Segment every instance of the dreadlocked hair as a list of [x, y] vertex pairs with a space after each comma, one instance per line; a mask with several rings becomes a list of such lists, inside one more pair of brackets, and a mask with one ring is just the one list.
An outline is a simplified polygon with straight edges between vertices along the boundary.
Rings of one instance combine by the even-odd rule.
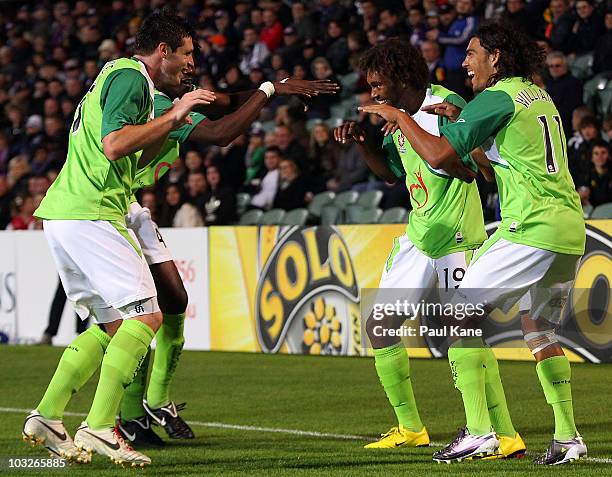
[[491, 86], [502, 79], [512, 77], [521, 77], [533, 82], [534, 75], [543, 69], [545, 58], [545, 52], [535, 41], [531, 39], [520, 29], [507, 22], [484, 22], [478, 29], [475, 35], [480, 41], [481, 46], [490, 53], [499, 50], [499, 60], [497, 66], [497, 72], [489, 79], [487, 87]]
[[366, 51], [359, 61], [359, 68], [364, 72], [376, 72], [389, 78], [394, 82], [409, 84], [417, 90], [425, 90], [429, 84], [429, 72], [425, 61], [420, 52], [408, 42], [397, 38], [392, 38], [376, 45]]

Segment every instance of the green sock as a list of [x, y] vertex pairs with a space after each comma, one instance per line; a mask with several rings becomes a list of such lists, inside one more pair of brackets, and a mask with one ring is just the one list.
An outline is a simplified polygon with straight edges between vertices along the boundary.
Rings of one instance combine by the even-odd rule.
[[400, 425], [414, 432], [420, 432], [424, 427], [419, 415], [411, 383], [409, 360], [405, 347], [401, 342], [392, 346], [373, 350], [375, 359], [375, 366], [381, 383], [394, 410]]
[[152, 329], [146, 324], [134, 319], [123, 320], [123, 322], [109, 344], [102, 362], [100, 377], [91, 409], [86, 419], [87, 423], [92, 430], [99, 430], [114, 427], [115, 419], [125, 388], [132, 382], [136, 375], [139, 367], [144, 359], [150, 344], [154, 336]]
[[120, 415], [123, 423], [143, 417], [146, 413], [143, 406], [143, 399], [145, 394], [146, 384], [148, 375], [151, 350], [149, 347], [143, 361], [137, 372], [135, 377], [131, 384], [125, 389], [121, 405]]
[[72, 343], [65, 349], [54, 374], [42, 399], [37, 408], [41, 415], [48, 419], [61, 420], [65, 409], [73, 394], [77, 392], [91, 377], [100, 366], [106, 349], [111, 339], [109, 335], [100, 329], [97, 325], [93, 325], [74, 339]]
[[455, 346], [451, 346], [448, 351], [448, 357], [455, 386], [461, 393], [465, 411], [468, 431], [473, 435], [482, 435], [491, 432], [491, 423], [488, 411], [485, 387], [485, 354], [483, 348], [460, 347], [455, 342]]
[[164, 314], [162, 325], [156, 335], [156, 348], [153, 363], [153, 368], [151, 374], [147, 392], [147, 402], [150, 407], [157, 408], [167, 405], [170, 401], [169, 392], [170, 383], [174, 375], [185, 340], [183, 335], [185, 314], [172, 315]]
[[554, 439], [559, 440], [568, 440], [573, 438], [577, 435], [577, 431], [574, 420], [573, 411], [571, 389], [571, 370], [569, 361], [566, 356], [554, 356], [537, 363], [536, 370], [546, 398], [547, 403], [551, 405], [553, 409], [555, 420], [555, 428]]
[[483, 349], [485, 356], [485, 385], [487, 404], [491, 423], [497, 434], [505, 436], [514, 437], [516, 434], [510, 415], [501, 379], [497, 360], [491, 348], [487, 347]]

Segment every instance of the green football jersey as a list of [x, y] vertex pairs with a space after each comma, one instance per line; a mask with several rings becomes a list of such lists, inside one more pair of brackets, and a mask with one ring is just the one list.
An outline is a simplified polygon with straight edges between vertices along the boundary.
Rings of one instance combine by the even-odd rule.
[[[413, 244], [425, 254], [432, 258], [437, 258], [456, 252], [474, 249], [480, 246], [487, 237], [485, 230], [481, 204], [476, 182], [469, 184], [451, 177], [444, 170], [435, 170], [414, 151], [409, 142], [399, 129], [391, 136], [387, 136], [383, 144], [390, 168], [397, 177], [405, 177], [412, 207], [407, 228], [407, 234]], [[434, 135], [440, 136], [440, 129], [448, 120], [444, 118], [421, 111], [422, 106], [448, 101], [462, 108], [467, 104], [461, 97], [447, 89], [437, 85], [433, 85], [427, 90], [424, 102], [419, 111], [412, 116], [419, 126]], [[476, 171], [477, 167], [467, 151], [464, 155], [464, 163]]]
[[[145, 167], [138, 170], [132, 188], [132, 194], [144, 187], [153, 186], [159, 179], [159, 178], [169, 170], [179, 156], [179, 145], [187, 140], [189, 136], [196, 126], [207, 117], [197, 112], [191, 112], [189, 115], [192, 122], [191, 124], [184, 123], [181, 127], [170, 132], [168, 138], [164, 143], [159, 153], [155, 159]], [[172, 100], [166, 95], [156, 89], [154, 97], [154, 114], [156, 118], [164, 114], [173, 104]], [[131, 202], [135, 201], [134, 197]]]
[[580, 200], [569, 172], [565, 138], [560, 116], [550, 96], [545, 91], [527, 80], [517, 77], [505, 79], [486, 89], [467, 105], [456, 122], [445, 125], [441, 131], [458, 154], [462, 155], [478, 146], [482, 146], [493, 166], [499, 191], [502, 220], [499, 228], [501, 236], [509, 241], [559, 253], [583, 255], [585, 245], [585, 225]]
[[153, 84], [143, 63], [135, 59], [122, 58], [106, 64], [79, 104], [70, 130], [68, 152], [65, 164], [34, 215], [44, 219], [111, 220], [123, 221], [130, 202], [132, 185], [142, 150], [111, 162], [104, 154], [102, 140], [106, 135], [127, 125], [141, 125], [153, 118]]

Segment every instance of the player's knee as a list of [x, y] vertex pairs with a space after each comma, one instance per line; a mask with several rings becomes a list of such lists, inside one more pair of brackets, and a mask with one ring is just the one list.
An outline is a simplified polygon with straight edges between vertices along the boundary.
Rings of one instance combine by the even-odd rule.
[[545, 330], [541, 330], [524, 333], [524, 339], [527, 345], [531, 352], [534, 356], [538, 353], [551, 346], [558, 346], [558, 341], [554, 329], [549, 329]]
[[365, 325], [365, 329], [371, 344], [373, 348], [378, 349], [393, 345], [399, 342], [399, 338], [395, 337], [396, 333], [390, 332], [388, 331], [392, 329], [396, 329], [401, 325], [396, 318], [388, 316], [380, 318], [375, 318], [371, 315], [366, 321]]
[[179, 286], [174, 287], [170, 290], [166, 289], [163, 298], [160, 293], [158, 296], [161, 312], [165, 314], [180, 314], [185, 312], [188, 304], [188, 296], [184, 286]]

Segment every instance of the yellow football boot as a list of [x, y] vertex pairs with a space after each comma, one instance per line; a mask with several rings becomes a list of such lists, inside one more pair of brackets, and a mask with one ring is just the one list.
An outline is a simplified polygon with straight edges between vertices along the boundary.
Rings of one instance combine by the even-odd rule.
[[430, 442], [429, 436], [425, 427], [419, 432], [412, 432], [400, 425], [400, 426], [391, 428], [387, 433], [381, 435], [381, 437], [378, 441], [370, 443], [364, 446], [364, 448], [388, 448], [415, 447], [428, 446]]
[[498, 449], [494, 455], [485, 457], [482, 459], [498, 459], [521, 458], [525, 456], [526, 448], [525, 444], [520, 435], [517, 432], [514, 437], [504, 436], [497, 436], [500, 443]]

